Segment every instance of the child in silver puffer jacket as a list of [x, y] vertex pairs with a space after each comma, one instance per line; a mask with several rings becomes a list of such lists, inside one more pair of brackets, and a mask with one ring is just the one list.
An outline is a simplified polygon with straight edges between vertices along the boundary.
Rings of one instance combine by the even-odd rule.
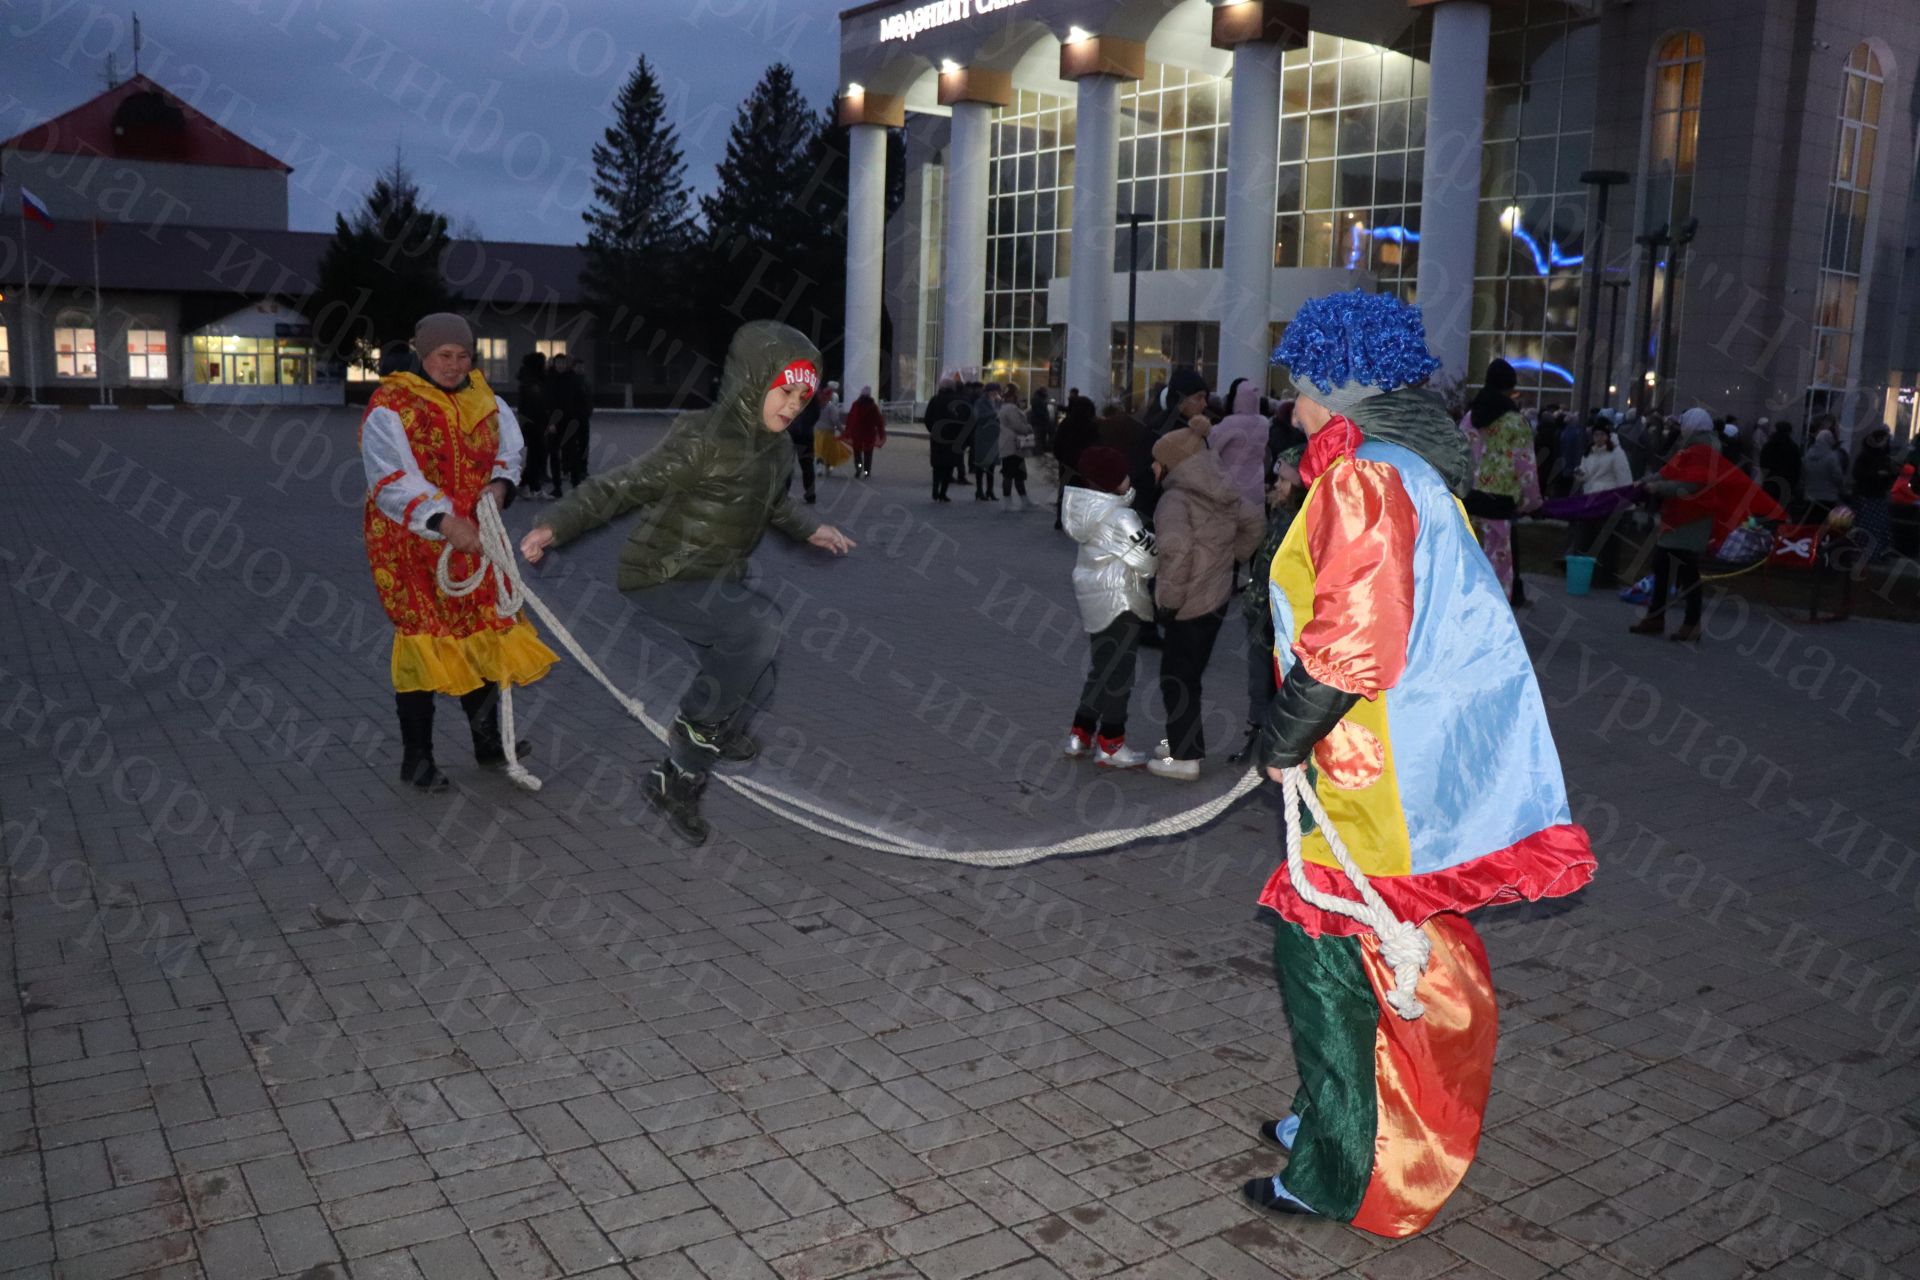
[[1153, 538], [1132, 508], [1127, 459], [1116, 450], [1096, 445], [1081, 452], [1077, 467], [1082, 483], [1065, 488], [1062, 506], [1062, 525], [1080, 545], [1072, 580], [1091, 645], [1090, 667], [1063, 753], [1071, 758], [1092, 758], [1100, 767], [1125, 769], [1143, 766], [1149, 757], [1125, 745], [1125, 722], [1132, 691], [1141, 629], [1153, 618], [1153, 601], [1147, 584], [1155, 573], [1156, 555]]

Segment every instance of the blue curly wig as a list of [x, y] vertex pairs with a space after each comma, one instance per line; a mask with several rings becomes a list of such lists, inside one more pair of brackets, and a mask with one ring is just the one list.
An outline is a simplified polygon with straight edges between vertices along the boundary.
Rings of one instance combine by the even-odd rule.
[[1270, 361], [1286, 366], [1297, 385], [1310, 384], [1329, 394], [1348, 387], [1347, 399], [1361, 398], [1425, 382], [1441, 365], [1427, 350], [1422, 311], [1390, 294], [1373, 294], [1356, 289], [1315, 298], [1302, 305]]

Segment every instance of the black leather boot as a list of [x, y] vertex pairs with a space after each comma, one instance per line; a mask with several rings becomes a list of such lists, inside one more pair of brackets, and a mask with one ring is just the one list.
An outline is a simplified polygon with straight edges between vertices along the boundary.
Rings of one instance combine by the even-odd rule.
[[415, 691], [395, 694], [395, 700], [400, 726], [403, 754], [400, 771], [401, 780], [427, 792], [441, 792], [449, 789], [449, 780], [436, 767], [433, 757], [434, 694], [428, 692]]
[[[488, 684], [460, 696], [460, 704], [471, 728], [476, 762], [484, 766], [496, 766], [506, 763], [498, 714], [498, 685]], [[531, 744], [524, 740], [516, 740], [516, 759], [525, 760], [532, 752]]]

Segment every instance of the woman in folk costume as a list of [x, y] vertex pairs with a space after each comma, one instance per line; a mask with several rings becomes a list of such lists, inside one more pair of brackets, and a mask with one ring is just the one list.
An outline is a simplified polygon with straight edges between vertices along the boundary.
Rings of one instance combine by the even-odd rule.
[[1529, 658], [1500, 584], [1476, 542], [1460, 501], [1472, 482], [1469, 446], [1437, 397], [1420, 386], [1435, 369], [1419, 311], [1390, 296], [1347, 292], [1310, 301], [1292, 323], [1274, 361], [1287, 365], [1300, 396], [1294, 420], [1311, 436], [1298, 470], [1307, 495], [1270, 568], [1269, 587], [1281, 681], [1262, 732], [1261, 757], [1276, 781], [1298, 767], [1359, 868], [1428, 959], [1411, 1001], [1395, 991], [1393, 966], [1370, 927], [1309, 900], [1353, 895], [1319, 826], [1302, 834], [1304, 896], [1282, 866], [1259, 900], [1277, 913], [1276, 963], [1301, 1082], [1289, 1115], [1262, 1127], [1263, 1139], [1292, 1152], [1284, 1173], [1247, 1183], [1243, 1194], [1262, 1209], [1330, 1217], [1388, 1237], [1413, 1235], [1432, 1219], [1464, 1176], [1477, 1148], [1492, 1075], [1498, 1021], [1485, 950], [1463, 913], [1482, 906], [1568, 894], [1589, 881], [1595, 865], [1585, 830], [1572, 823], [1562, 773]]
[[413, 341], [423, 372], [395, 372], [383, 378], [361, 423], [360, 446], [368, 482], [363, 531], [374, 583], [395, 630], [390, 663], [403, 746], [401, 779], [427, 791], [449, 786], [433, 759], [434, 695], [456, 695], [471, 727], [476, 760], [483, 765], [503, 764], [505, 756], [497, 715], [498, 685], [505, 680], [524, 685], [539, 679], [557, 659], [525, 620], [498, 616], [491, 579], [466, 597], [448, 597], [438, 587], [437, 566], [445, 545], [454, 547], [449, 573], [458, 582], [482, 567], [476, 509], [483, 500], [506, 507], [515, 495], [524, 454], [521, 431], [512, 410], [499, 401], [472, 363], [473, 337], [465, 318], [438, 312], [418, 321]]

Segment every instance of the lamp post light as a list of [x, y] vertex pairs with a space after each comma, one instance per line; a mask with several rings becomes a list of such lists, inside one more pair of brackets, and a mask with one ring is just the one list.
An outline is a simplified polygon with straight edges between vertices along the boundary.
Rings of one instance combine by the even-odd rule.
[[1594, 351], [1598, 338], [1598, 311], [1606, 254], [1608, 223], [1607, 217], [1610, 189], [1631, 180], [1625, 171], [1595, 169], [1582, 172], [1579, 178], [1581, 183], [1596, 189], [1595, 221], [1596, 231], [1594, 242], [1586, 247], [1586, 257], [1591, 266], [1591, 286], [1589, 293], [1593, 309], [1592, 316], [1582, 316], [1582, 326], [1586, 338], [1578, 389], [1578, 420], [1583, 423], [1589, 420], [1593, 408], [1592, 379]]
[[1129, 227], [1128, 299], [1124, 388], [1125, 402], [1130, 412], [1133, 408], [1132, 399], [1136, 341], [1138, 253], [1138, 231], [1141, 224], [1152, 220], [1153, 213], [1136, 209], [1119, 215], [1118, 220]]

